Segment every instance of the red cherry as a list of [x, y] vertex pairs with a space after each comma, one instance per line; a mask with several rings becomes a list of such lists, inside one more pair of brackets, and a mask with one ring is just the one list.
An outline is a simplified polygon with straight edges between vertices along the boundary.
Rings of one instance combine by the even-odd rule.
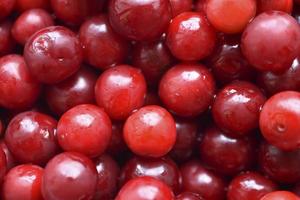
[[196, 0], [194, 7], [195, 11], [204, 13], [206, 16], [207, 2], [209, 0]]
[[173, 18], [180, 14], [184, 12], [191, 11], [192, 9], [193, 4], [193, 0], [170, 0], [171, 8], [172, 12], [172, 16]]
[[263, 0], [259, 0], [257, 1], [257, 5], [258, 9], [257, 12], [260, 13], [272, 10], [276, 10], [285, 12], [290, 13], [292, 12], [293, 6], [293, 0], [269, 0], [267, 1]]
[[16, 5], [17, 9], [19, 12], [23, 12], [30, 9], [38, 8], [45, 9], [49, 9], [50, 5], [50, 0], [16, 0]]
[[0, 185], [2, 185], [2, 182], [8, 168], [7, 169], [7, 164], [5, 152], [1, 149], [0, 150]]
[[298, 197], [294, 194], [290, 192], [286, 191], [274, 191], [276, 192], [272, 192], [266, 195], [262, 198], [260, 199], [263, 200], [282, 200], [280, 199], [285, 200], [300, 200], [300, 198]]
[[5, 18], [10, 15], [13, 10], [15, 6], [16, 0], [4, 0], [6, 1], [1, 1], [0, 8], [0, 18], [1, 20]]
[[5, 154], [6, 158], [7, 168], [9, 170], [14, 167], [16, 166], [16, 162], [8, 148], [4, 140], [1, 140], [0, 143], [0, 149], [2, 149]]
[[181, 195], [176, 196], [176, 200], [203, 200], [203, 198], [199, 195], [195, 193], [188, 192], [184, 192], [180, 194]]
[[124, 140], [123, 135], [123, 126], [124, 126], [123, 122], [113, 122], [112, 127], [112, 136], [109, 144], [107, 148], [107, 152], [112, 155], [116, 156], [121, 155], [127, 150], [127, 147]]
[[6, 20], [0, 23], [0, 55], [3, 56], [8, 54], [12, 52], [15, 48], [15, 42], [11, 33], [12, 23], [11, 21]]

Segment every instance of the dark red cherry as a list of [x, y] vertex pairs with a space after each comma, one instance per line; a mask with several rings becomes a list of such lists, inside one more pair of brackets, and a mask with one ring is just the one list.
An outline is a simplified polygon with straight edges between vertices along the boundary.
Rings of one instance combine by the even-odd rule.
[[0, 18], [1, 20], [5, 18], [11, 14], [15, 6], [16, 0], [2, 0], [0, 6]]
[[15, 158], [14, 160], [12, 153], [9, 150], [4, 140], [2, 139], [0, 142], [0, 149], [2, 149], [5, 154], [6, 158], [7, 168], [9, 170], [17, 165], [16, 164]]
[[196, 0], [195, 3], [194, 7], [195, 11], [204, 13], [206, 15], [207, 4], [207, 0]]
[[262, 198], [260, 199], [263, 200], [300, 200], [300, 198], [294, 194], [288, 191], [274, 191], [276, 192], [272, 192], [266, 195]]
[[152, 89], [151, 89], [149, 90], [148, 90], [146, 95], [144, 104], [145, 106], [148, 105], [162, 105], [162, 104], [158, 95], [157, 91]]
[[0, 55], [3, 56], [10, 53], [14, 50], [15, 46], [15, 42], [11, 33], [12, 23], [11, 21], [6, 20], [0, 23]]
[[204, 200], [201, 196], [195, 193], [189, 192], [184, 192], [180, 194], [181, 195], [176, 196], [175, 200]]
[[3, 198], [5, 200], [43, 200], [43, 198], [41, 192], [41, 185], [43, 174], [44, 169], [40, 167], [35, 165], [29, 164], [25, 164], [27, 165], [19, 165], [13, 168], [9, 171], [5, 177], [2, 188], [2, 192]]
[[51, 27], [45, 28], [35, 33], [27, 42], [24, 49], [24, 57], [32, 75], [39, 81], [43, 83], [51, 84], [59, 82], [67, 78], [76, 72], [80, 67], [82, 60], [82, 49], [79, 41], [75, 34], [70, 30], [64, 27], [60, 26], [53, 26]]
[[19, 12], [23, 12], [30, 9], [38, 8], [45, 9], [49, 9], [50, 7], [50, 0], [16, 0], [16, 5], [17, 9]]
[[1, 186], [4, 177], [6, 173], [8, 168], [7, 166], [7, 162], [5, 153], [1, 148], [0, 150], [0, 184]]
[[191, 11], [192, 9], [193, 4], [193, 0], [170, 0], [171, 8], [172, 12], [172, 16], [173, 18], [180, 14], [184, 12]]
[[79, 39], [82, 44], [83, 48], [83, 53], [85, 61], [91, 65], [99, 69], [103, 70], [121, 63], [125, 61], [129, 48], [129, 43], [114, 32], [111, 27], [108, 20], [106, 15], [100, 15], [85, 21], [81, 26], [79, 33]]
[[124, 123], [119, 121], [117, 122], [113, 122], [112, 125], [112, 134], [110, 142], [107, 148], [107, 152], [115, 156], [121, 155], [123, 153], [128, 149], [125, 143], [123, 136], [123, 129]]
[[282, 11], [284, 12], [291, 13], [293, 8], [293, 0], [258, 0], [257, 3], [257, 13], [259, 14], [263, 12], [274, 10]]

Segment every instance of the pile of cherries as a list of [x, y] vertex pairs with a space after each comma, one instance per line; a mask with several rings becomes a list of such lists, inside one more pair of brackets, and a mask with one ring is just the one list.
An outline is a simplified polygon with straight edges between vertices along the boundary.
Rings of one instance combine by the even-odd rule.
[[300, 200], [300, 0], [95, 0], [0, 0], [0, 188], [2, 200], [252, 200]]

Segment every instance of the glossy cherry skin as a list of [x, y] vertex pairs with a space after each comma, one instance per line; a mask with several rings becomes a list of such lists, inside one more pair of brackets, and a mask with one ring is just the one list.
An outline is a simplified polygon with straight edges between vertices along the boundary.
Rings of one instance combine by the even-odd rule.
[[193, 160], [187, 162], [181, 166], [182, 183], [183, 191], [187, 191], [192, 192], [198, 194], [204, 198], [206, 200], [224, 200], [225, 198], [225, 186], [226, 186], [225, 182], [222, 178], [205, 168], [204, 167], [199, 161]]
[[269, 1], [262, 0], [258, 0], [257, 3], [257, 13], [260, 13], [272, 10], [276, 10], [285, 12], [290, 13], [292, 12], [293, 6], [293, 0], [267, 0]]
[[216, 42], [216, 35], [215, 31], [208, 21], [203, 13], [193, 12], [184, 12], [174, 18], [170, 24], [167, 34], [166, 42], [170, 50], [175, 57], [181, 60], [186, 61], [195, 61], [200, 60], [206, 57], [211, 54], [215, 46]]
[[8, 54], [12, 52], [13, 51], [15, 46], [15, 42], [11, 33], [12, 23], [11, 21], [7, 21], [7, 20], [0, 23], [0, 55], [3, 56]]
[[140, 108], [144, 104], [144, 100], [146, 93], [146, 82], [143, 75], [140, 70], [132, 67], [128, 65], [119, 65], [115, 67], [107, 70], [101, 74], [96, 83], [95, 89], [95, 93], [97, 104], [105, 110], [112, 119], [119, 120], [124, 120], [130, 115], [133, 110]]
[[116, 121], [112, 123], [112, 134], [110, 142], [107, 148], [107, 152], [112, 155], [116, 156], [121, 155], [128, 149], [125, 143], [123, 136], [123, 129], [124, 123], [119, 121]]
[[40, 167], [35, 165], [29, 164], [25, 164], [27, 165], [19, 165], [13, 168], [9, 171], [5, 177], [3, 184], [2, 192], [3, 198], [5, 200], [43, 200], [43, 198], [41, 192], [41, 184], [44, 170]]
[[108, 200], [113, 199], [117, 192], [118, 181], [120, 170], [118, 165], [116, 162], [111, 156], [105, 154], [98, 158], [97, 158], [95, 162], [98, 174], [98, 182], [95, 196], [94, 196], [93, 200]]
[[3, 107], [10, 109], [24, 109], [28, 108], [34, 104], [38, 97], [40, 93], [40, 85], [31, 75], [25, 62], [23, 57], [18, 55], [12, 54], [13, 55], [8, 55], [0, 58], [0, 94], [1, 92], [0, 105]]
[[24, 12], [16, 19], [12, 28], [12, 34], [15, 40], [19, 43], [23, 45], [24, 45], [29, 38], [36, 32], [44, 28], [54, 25], [54, 21], [49, 13], [42, 9], [32, 9]]
[[14, 159], [12, 154], [9, 150], [6, 144], [3, 139], [0, 142], [0, 149], [2, 149], [5, 154], [7, 167], [7, 170], [9, 170], [15, 166], [16, 166], [16, 162], [15, 159]]
[[233, 175], [245, 170], [249, 169], [255, 161], [256, 145], [256, 141], [251, 137], [234, 138], [224, 134], [221, 130], [214, 126], [213, 126], [205, 130], [204, 136], [200, 145], [200, 156], [204, 162], [218, 172], [227, 175]]
[[141, 69], [144, 75], [148, 85], [153, 86], [157, 86], [162, 76], [169, 68], [174, 61], [174, 59], [166, 45], [164, 44], [164, 40], [160, 40], [152, 42], [138, 42], [133, 46], [132, 53], [132, 65]]
[[6, 173], [8, 168], [7, 167], [7, 162], [5, 153], [1, 148], [0, 150], [0, 184], [1, 186], [4, 177]]
[[98, 177], [96, 168], [94, 163], [90, 159], [83, 155], [78, 153], [70, 152], [66, 152], [57, 155], [49, 161], [45, 168], [44, 175], [42, 181], [42, 194], [44, 199], [51, 200], [79, 200], [77, 199], [87, 200], [91, 199], [94, 195], [96, 190]]
[[267, 141], [281, 149], [286, 150], [293, 150], [297, 149], [300, 145], [300, 136], [298, 131], [300, 127], [300, 109], [299, 111], [300, 103], [300, 92], [286, 91], [284, 92], [280, 92], [268, 99], [262, 109], [260, 116], [260, 129], [263, 135]]
[[270, 95], [281, 92], [282, 91], [290, 90], [299, 91], [300, 85], [300, 58], [296, 58], [290, 68], [284, 72], [280, 74], [278, 74], [270, 72], [263, 72], [258, 74], [257, 83]]
[[69, 0], [51, 0], [51, 5], [54, 12], [57, 17], [66, 23], [75, 25], [79, 25], [86, 19], [91, 16], [95, 15], [101, 11], [103, 6], [103, 0], [88, 0], [90, 1], [82, 0], [75, 0], [77, 1]]
[[222, 89], [217, 95], [213, 104], [212, 109], [212, 113], [214, 121], [218, 127], [225, 131], [225, 132], [229, 132], [236, 136], [246, 135], [259, 126], [259, 119], [260, 111], [262, 107], [266, 100], [266, 98], [259, 88], [253, 84], [249, 82], [241, 81], [236, 81], [229, 84]]
[[276, 184], [270, 180], [256, 172], [247, 172], [239, 175], [234, 178], [229, 185], [227, 195], [227, 199], [230, 200], [259, 200], [265, 195], [276, 190], [277, 188]]
[[174, 198], [177, 200], [204, 200], [201, 196], [195, 193], [189, 192], [184, 192]]
[[37, 8], [45, 9], [49, 9], [50, 5], [50, 0], [16, 0], [16, 5], [17, 9], [19, 12], [23, 12], [30, 9]]
[[13, 155], [16, 160], [21, 163], [31, 163], [43, 165], [57, 153], [58, 147], [55, 134], [56, 132], [57, 121], [53, 118], [47, 115], [40, 113], [32, 111], [28, 111], [19, 114], [14, 117], [10, 122], [6, 130], [5, 138], [5, 142], [9, 150]]
[[57, 128], [57, 135], [58, 141], [61, 147], [66, 151], [73, 151], [78, 152], [90, 157], [95, 157], [100, 155], [104, 152], [108, 145], [110, 141], [111, 137], [112, 127], [111, 122], [108, 116], [103, 110], [103, 109], [91, 104], [83, 104], [74, 107], [63, 114], [59, 120]]
[[184, 12], [190, 11], [192, 10], [193, 2], [192, 0], [170, 0], [171, 8], [172, 12], [172, 16], [173, 18], [180, 14]]
[[147, 176], [155, 178], [165, 183], [166, 184], [176, 193], [179, 191], [180, 187], [180, 174], [179, 169], [178, 169], [176, 164], [170, 159], [165, 157], [161, 158], [150, 158], [134, 157], [128, 161], [122, 169], [121, 174], [119, 178], [120, 182], [120, 185], [123, 185], [130, 180], [137, 177]]
[[32, 75], [39, 81], [43, 83], [51, 84], [59, 82], [67, 78], [76, 72], [80, 67], [82, 60], [82, 49], [79, 41], [75, 34], [70, 30], [64, 27], [60, 26], [50, 26], [52, 27], [45, 28], [35, 33], [27, 42], [24, 49], [24, 57]]
[[115, 31], [121, 35], [131, 40], [135, 40], [139, 41], [146, 40], [153, 40], [159, 38], [166, 29], [171, 19], [171, 6], [169, 0], [149, 0], [145, 1], [127, 0], [111, 0], [109, 4], [109, 16], [110, 22]]
[[167, 185], [160, 181], [154, 178], [145, 176], [146, 177], [139, 177], [131, 180], [124, 185], [119, 192], [115, 200], [129, 200], [127, 199], [134, 200], [174, 200], [174, 195], [171, 190]]
[[262, 143], [260, 147], [259, 156], [259, 161], [260, 167], [263, 171], [265, 173], [274, 180], [280, 183], [294, 183], [300, 180], [300, 150], [288, 151], [284, 151], [276, 147], [266, 143]]
[[1, 20], [5, 18], [10, 15], [13, 10], [15, 6], [16, 0], [3, 0], [5, 1], [1, 1], [0, 8], [0, 18]]
[[153, 105], [154, 106], [146, 106], [133, 113], [126, 121], [124, 127], [123, 132], [123, 136], [126, 143], [129, 148], [136, 154], [141, 156], [152, 157], [161, 157], [167, 154], [171, 150], [174, 145], [176, 141], [176, 129], [174, 120], [170, 113], [162, 107]]
[[299, 200], [300, 198], [294, 194], [288, 191], [274, 191], [276, 192], [272, 192], [266, 195], [262, 198], [260, 199], [263, 200]]
[[247, 27], [243, 33], [242, 39], [241, 43], [242, 51], [249, 63], [258, 69], [262, 71], [270, 71], [278, 73], [283, 72], [288, 69], [291, 65], [294, 59], [298, 56], [298, 52], [300, 48], [300, 28], [296, 20], [292, 17], [286, 13], [278, 11], [268, 11], [257, 16]]
[[184, 117], [195, 116], [200, 114], [207, 110], [209, 106], [212, 102], [215, 91], [215, 84], [214, 79], [212, 75], [208, 69], [204, 66], [200, 64], [189, 64], [180, 64], [176, 65], [166, 72], [162, 78], [159, 87], [159, 95], [162, 101], [167, 108], [171, 110], [178, 115]]
[[60, 115], [76, 105], [94, 103], [95, 101], [95, 94], [94, 89], [96, 82], [97, 78], [97, 74], [92, 70], [86, 67], [81, 67], [81, 69], [73, 75], [65, 80], [59, 83], [51, 85], [46, 86], [45, 91], [46, 99], [47, 103], [50, 108], [55, 114]]
[[121, 63], [125, 60], [128, 53], [129, 43], [114, 32], [111, 27], [108, 20], [106, 15], [103, 14], [92, 18], [84, 22], [81, 26], [79, 33], [79, 37], [81, 44], [82, 42], [84, 58], [86, 62], [95, 67], [103, 70], [116, 65], [117, 64]]

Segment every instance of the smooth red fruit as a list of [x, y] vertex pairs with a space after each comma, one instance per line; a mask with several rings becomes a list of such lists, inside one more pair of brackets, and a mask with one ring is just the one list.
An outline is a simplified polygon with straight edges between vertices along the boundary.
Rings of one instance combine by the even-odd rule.
[[162, 107], [153, 105], [154, 106], [146, 106], [140, 109], [131, 115], [126, 121], [123, 131], [123, 136], [128, 147], [136, 154], [141, 156], [154, 157], [160, 157], [165, 155], [171, 150], [175, 143], [176, 139], [176, 129], [174, 120], [170, 113]]
[[4, 177], [6, 173], [8, 168], [7, 166], [7, 162], [5, 153], [1, 148], [0, 150], [0, 184], [1, 186]]
[[46, 86], [45, 90], [46, 100], [49, 107], [55, 114], [59, 116], [76, 105], [94, 103], [95, 101], [95, 94], [94, 89], [96, 82], [97, 78], [97, 74], [92, 70], [88, 68], [83, 66], [80, 70], [70, 77], [63, 81], [54, 85], [50, 85]]
[[90, 104], [82, 104], [72, 108], [62, 115], [58, 123], [57, 130], [57, 135], [58, 141], [61, 147], [66, 151], [71, 151], [78, 152], [90, 157], [95, 157], [101, 155], [106, 149], [110, 141], [111, 137], [112, 127], [111, 122], [107, 114], [100, 108], [94, 105]]
[[49, 13], [42, 9], [31, 9], [22, 13], [16, 20], [12, 28], [12, 34], [15, 40], [19, 43], [23, 45], [25, 45], [26, 41], [36, 32], [44, 28], [54, 25], [54, 21]]
[[172, 12], [172, 16], [173, 18], [180, 14], [184, 12], [191, 11], [192, 9], [193, 4], [193, 0], [170, 0], [171, 8]]
[[266, 143], [262, 143], [260, 148], [259, 157], [259, 161], [260, 167], [263, 171], [265, 173], [274, 180], [280, 183], [294, 183], [298, 181], [300, 181], [300, 151], [299, 149], [292, 151], [284, 151], [276, 147]]
[[165, 184], [162, 182], [154, 178], [145, 176], [147, 177], [141, 177], [133, 179], [128, 182], [122, 187], [117, 196], [114, 200], [129, 200], [127, 199], [134, 200], [174, 200], [174, 196], [171, 189]]
[[16, 164], [15, 158], [14, 160], [12, 153], [9, 150], [4, 140], [2, 139], [0, 142], [0, 149], [2, 149], [5, 154], [7, 166], [8, 171], [9, 170], [17, 165]]
[[266, 98], [259, 88], [253, 84], [248, 82], [240, 81], [236, 81], [229, 84], [222, 89], [217, 95], [213, 104], [212, 109], [212, 113], [214, 121], [218, 127], [226, 132], [230, 132], [235, 136], [239, 136], [249, 134], [253, 130], [259, 126], [259, 119], [260, 111], [262, 107], [266, 100]]
[[243, 33], [241, 44], [242, 50], [243, 53], [251, 65], [262, 71], [270, 71], [278, 73], [282, 73], [290, 67], [293, 61], [298, 55], [300, 47], [300, 29], [299, 25], [295, 19], [288, 14], [283, 12], [277, 11], [268, 11], [257, 16], [247, 27]]
[[123, 129], [124, 123], [119, 121], [117, 122], [113, 122], [112, 127], [112, 136], [106, 152], [107, 152], [112, 155], [116, 156], [121, 155], [127, 150], [127, 147], [124, 140], [123, 135]]
[[51, 84], [59, 82], [67, 78], [76, 72], [80, 67], [82, 60], [82, 49], [79, 41], [75, 34], [70, 30], [64, 27], [60, 26], [53, 26], [51, 27], [45, 28], [35, 33], [27, 42], [24, 49], [24, 57], [32, 75], [39, 81], [43, 83]]
[[180, 174], [179, 169], [178, 169], [176, 164], [170, 159], [165, 157], [161, 158], [150, 158], [134, 157], [128, 161], [127, 162], [122, 169], [121, 174], [119, 178], [120, 185], [123, 185], [130, 180], [134, 178], [139, 177], [147, 176], [155, 178], [163, 182], [169, 186], [172, 190], [172, 191], [176, 193], [179, 192], [180, 186]]
[[177, 115], [185, 117], [194, 116], [198, 115], [206, 111], [212, 102], [215, 90], [215, 83], [212, 75], [208, 69], [204, 66], [200, 64], [178, 64], [173, 67], [165, 73], [161, 80], [159, 88], [159, 95], [162, 101], [167, 108], [175, 112]]
[[260, 116], [260, 129], [263, 135], [267, 141], [281, 149], [286, 150], [294, 150], [299, 148], [300, 144], [300, 137], [299, 133], [300, 125], [300, 92], [286, 91], [284, 92], [280, 92], [268, 99], [262, 109]]
[[220, 177], [207, 169], [204, 168], [202, 164], [198, 161], [193, 160], [187, 162], [181, 166], [182, 184], [183, 190], [186, 191], [193, 192], [200, 195], [201, 196], [206, 200], [224, 200], [225, 196], [225, 188], [226, 184], [224, 180]]
[[143, 40], [151, 40], [159, 38], [168, 26], [171, 19], [171, 8], [169, 0], [149, 0], [145, 1], [127, 0], [111, 0], [109, 6], [109, 16], [110, 22], [115, 31], [121, 35], [129, 39], [134, 40], [142, 41]]
[[130, 44], [125, 40], [115, 33], [112, 29], [110, 25], [106, 15], [102, 14], [102, 15], [97, 16], [85, 21], [81, 26], [79, 33], [79, 39], [82, 44], [83, 48], [83, 53], [85, 61], [91, 65], [99, 69], [103, 70], [121, 63], [125, 61], [129, 48]]
[[3, 184], [2, 192], [3, 198], [5, 200], [43, 200], [43, 198], [41, 192], [41, 185], [43, 174], [44, 169], [40, 167], [35, 165], [29, 164], [25, 164], [27, 165], [19, 165], [13, 168], [9, 171], [5, 177]]
[[260, 14], [260, 13], [272, 10], [282, 11], [287, 13], [291, 13], [293, 8], [293, 0], [258, 0], [257, 3], [257, 13]]
[[11, 14], [15, 6], [16, 0], [2, 0], [0, 4], [0, 18], [1, 20], [5, 18]]
[[83, 155], [78, 153], [70, 152], [66, 152], [57, 155], [49, 161], [45, 168], [44, 175], [42, 181], [42, 192], [44, 199], [49, 200], [76, 200], [81, 199], [85, 200], [92, 199], [95, 193], [97, 184], [98, 177], [96, 168], [94, 164], [90, 159]]
[[166, 42], [173, 55], [177, 58], [184, 61], [195, 61], [200, 60], [206, 57], [211, 54], [215, 46], [216, 42], [216, 35], [215, 31], [208, 21], [203, 13], [193, 12], [184, 12], [174, 18], [170, 24], [167, 34]]
[[16, 5], [17, 9], [19, 12], [23, 12], [27, 10], [36, 8], [47, 9], [45, 10], [49, 9], [50, 5], [50, 0], [16, 0]]
[[32, 111], [28, 111], [19, 114], [14, 117], [10, 122], [6, 130], [5, 138], [5, 142], [9, 150], [13, 155], [16, 160], [21, 163], [31, 163], [43, 165], [50, 159], [58, 152], [58, 147], [56, 139], [56, 131], [57, 121], [50, 116], [37, 112]]
[[195, 193], [189, 192], [184, 192], [180, 194], [181, 195], [176, 196], [175, 200], [204, 200], [201, 196]]
[[276, 190], [277, 188], [276, 184], [270, 180], [256, 172], [247, 172], [239, 175], [234, 178], [231, 182], [228, 187], [227, 198], [229, 200], [259, 200], [265, 195]]
[[6, 55], [10, 53], [14, 50], [15, 46], [15, 42], [11, 33], [12, 23], [11, 21], [6, 20], [0, 23], [0, 56], [2, 56]]
[[216, 0], [208, 0], [206, 5], [206, 9], [207, 17], [211, 24], [218, 30], [225, 33], [230, 34], [241, 33], [250, 21], [256, 14], [256, 0], [242, 0], [244, 1], [236, 0], [228, 0], [224, 1]]
[[118, 187], [117, 186], [119, 175], [120, 170], [118, 164], [113, 159], [111, 156], [105, 154], [98, 158], [97, 158], [95, 162], [98, 174], [98, 182], [95, 196], [94, 196], [93, 200], [106, 200], [113, 199], [117, 192]]
[[38, 97], [40, 93], [40, 85], [34, 80], [29, 71], [23, 57], [18, 55], [12, 54], [13, 55], [8, 55], [0, 58], [0, 95], [1, 93], [0, 104], [1, 106], [10, 109], [25, 109], [30, 107], [34, 104]]
[[262, 198], [260, 199], [263, 200], [300, 200], [300, 198], [294, 194], [288, 191], [277, 191], [270, 193], [266, 195]]
[[124, 120], [136, 109], [140, 108], [144, 104], [144, 100], [146, 93], [146, 83], [143, 75], [140, 70], [132, 67], [128, 65], [119, 65], [107, 70], [101, 74], [97, 81], [95, 88], [95, 93], [97, 104], [104, 109], [111, 118], [117, 120]]

